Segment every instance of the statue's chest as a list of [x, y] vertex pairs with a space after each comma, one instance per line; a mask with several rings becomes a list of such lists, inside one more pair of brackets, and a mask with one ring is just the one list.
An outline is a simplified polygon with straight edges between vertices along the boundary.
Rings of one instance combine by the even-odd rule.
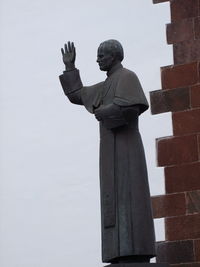
[[117, 79], [111, 78], [107, 78], [102, 87], [101, 96], [101, 103], [102, 105], [106, 105], [112, 103], [113, 101], [114, 96], [115, 98], [115, 94], [117, 83]]

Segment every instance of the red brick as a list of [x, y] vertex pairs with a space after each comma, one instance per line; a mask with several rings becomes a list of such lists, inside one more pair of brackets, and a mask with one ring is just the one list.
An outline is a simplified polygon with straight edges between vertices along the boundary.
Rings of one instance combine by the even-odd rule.
[[186, 206], [185, 195], [184, 193], [180, 193], [178, 194], [171, 194], [159, 196], [155, 196], [150, 199], [152, 200], [153, 214], [154, 218], [158, 218], [175, 216], [182, 215], [186, 214]]
[[168, 44], [172, 44], [183, 41], [191, 39], [194, 39], [193, 19], [184, 19], [186, 20], [181, 20], [175, 23], [167, 24], [167, 40]]
[[198, 151], [199, 157], [200, 159], [200, 134], [197, 135], [198, 147]]
[[196, 133], [200, 132], [200, 109], [193, 109], [195, 110], [190, 110], [178, 112], [176, 112], [172, 114], [173, 130], [174, 135], [182, 135], [192, 133]]
[[197, 86], [192, 86], [191, 89], [191, 107], [195, 108], [196, 107], [200, 107], [200, 85], [195, 85]]
[[190, 162], [193, 162], [198, 160], [198, 153], [197, 136], [195, 135], [189, 135], [187, 136], [174, 137], [162, 138], [157, 140], [158, 165], [159, 166], [167, 166]]
[[171, 20], [172, 22], [184, 19], [193, 17], [197, 17], [198, 16], [198, 12], [199, 6], [198, 7], [199, 1], [197, 0], [172, 0], [170, 1], [171, 13]]
[[200, 17], [196, 18], [194, 20], [194, 29], [195, 39], [199, 39], [200, 37]]
[[155, 4], [164, 2], [168, 2], [170, 0], [153, 0], [154, 5]]
[[193, 62], [193, 63], [175, 66], [174, 65], [165, 67], [164, 66], [161, 70], [161, 74], [162, 88], [165, 89], [169, 89], [182, 87], [186, 87], [190, 85], [196, 85], [194, 84], [198, 83], [198, 64], [197, 62]]
[[200, 190], [196, 190], [198, 191], [194, 191], [186, 192], [186, 202], [187, 214], [198, 213], [200, 213]]
[[200, 162], [195, 162], [197, 163], [192, 163], [179, 166], [167, 167], [165, 169], [165, 188], [167, 193], [183, 192], [186, 191], [200, 190]]
[[151, 108], [151, 110], [152, 114], [156, 114], [165, 112], [174, 111], [179, 111], [184, 110], [190, 108], [190, 95], [189, 88], [178, 88], [176, 89], [162, 90], [158, 90], [150, 92]]
[[166, 240], [173, 241], [177, 240], [196, 239], [200, 238], [200, 214], [195, 214], [191, 215], [187, 215], [185, 216], [173, 217], [165, 218], [165, 224]]
[[157, 263], [167, 262], [168, 263], [173, 264], [182, 262], [181, 263], [193, 262], [195, 258], [194, 257], [193, 242], [192, 240], [188, 240], [186, 241], [180, 241], [162, 242], [158, 242], [157, 245], [157, 258], [156, 256]]
[[174, 64], [182, 64], [191, 62], [195, 61], [200, 60], [200, 39], [192, 40], [193, 39], [181, 42], [174, 44], [173, 48], [174, 58]]
[[200, 267], [200, 263], [196, 262], [197, 263], [193, 263], [179, 264], [170, 264], [170, 266], [175, 267]]
[[196, 261], [200, 261], [200, 239], [196, 240], [194, 240], [195, 253], [195, 257]]

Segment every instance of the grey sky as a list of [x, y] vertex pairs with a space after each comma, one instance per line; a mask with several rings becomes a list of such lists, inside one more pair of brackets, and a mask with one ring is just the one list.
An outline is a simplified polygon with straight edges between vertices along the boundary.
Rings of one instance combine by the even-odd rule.
[[[105, 73], [99, 71], [96, 61], [96, 51], [100, 42], [111, 38], [118, 39], [124, 45], [125, 59], [122, 65], [137, 72], [148, 98], [149, 91], [160, 89], [160, 66], [172, 64], [172, 54], [171, 47], [166, 45], [165, 32], [165, 24], [169, 22], [169, 4], [153, 5], [151, 0], [87, 0], [83, 1], [79, 0], [70, 1], [66, 0], [37, 0], [33, 1], [21, 0], [2, 0], [0, 4], [0, 58], [0, 84], [1, 88], [0, 107], [0, 121], [1, 125], [0, 138], [0, 173], [0, 267], [53, 267], [102, 266], [100, 251], [100, 220], [98, 166], [98, 123], [84, 108], [70, 104], [63, 93], [57, 77], [63, 70], [60, 49], [66, 41], [73, 40], [77, 48], [77, 66], [81, 71], [82, 80], [86, 84], [91, 84], [105, 79]], [[171, 134], [170, 114], [151, 116], [149, 110], [140, 118], [140, 127], [145, 147], [148, 165], [151, 194], [162, 194], [164, 190], [162, 169], [156, 167], [154, 138]], [[163, 239], [163, 229], [162, 222], [156, 222], [157, 240]]]

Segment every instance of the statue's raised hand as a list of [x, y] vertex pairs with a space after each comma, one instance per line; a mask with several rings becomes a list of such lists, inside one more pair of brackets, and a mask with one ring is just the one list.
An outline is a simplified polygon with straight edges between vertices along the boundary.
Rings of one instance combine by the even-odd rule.
[[72, 42], [68, 42], [68, 43], [64, 45], [64, 48], [65, 49], [61, 48], [62, 58], [63, 56], [63, 61], [65, 65], [67, 71], [69, 71], [75, 69], [76, 50], [74, 46], [74, 43]]

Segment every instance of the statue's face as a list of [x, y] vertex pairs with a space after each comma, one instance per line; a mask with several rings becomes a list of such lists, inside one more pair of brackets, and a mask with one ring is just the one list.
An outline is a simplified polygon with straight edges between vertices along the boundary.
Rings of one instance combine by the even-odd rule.
[[99, 65], [100, 70], [105, 71], [109, 71], [113, 65], [114, 59], [114, 58], [111, 52], [107, 49], [106, 48], [105, 46], [101, 46], [98, 48], [97, 57], [97, 62]]

